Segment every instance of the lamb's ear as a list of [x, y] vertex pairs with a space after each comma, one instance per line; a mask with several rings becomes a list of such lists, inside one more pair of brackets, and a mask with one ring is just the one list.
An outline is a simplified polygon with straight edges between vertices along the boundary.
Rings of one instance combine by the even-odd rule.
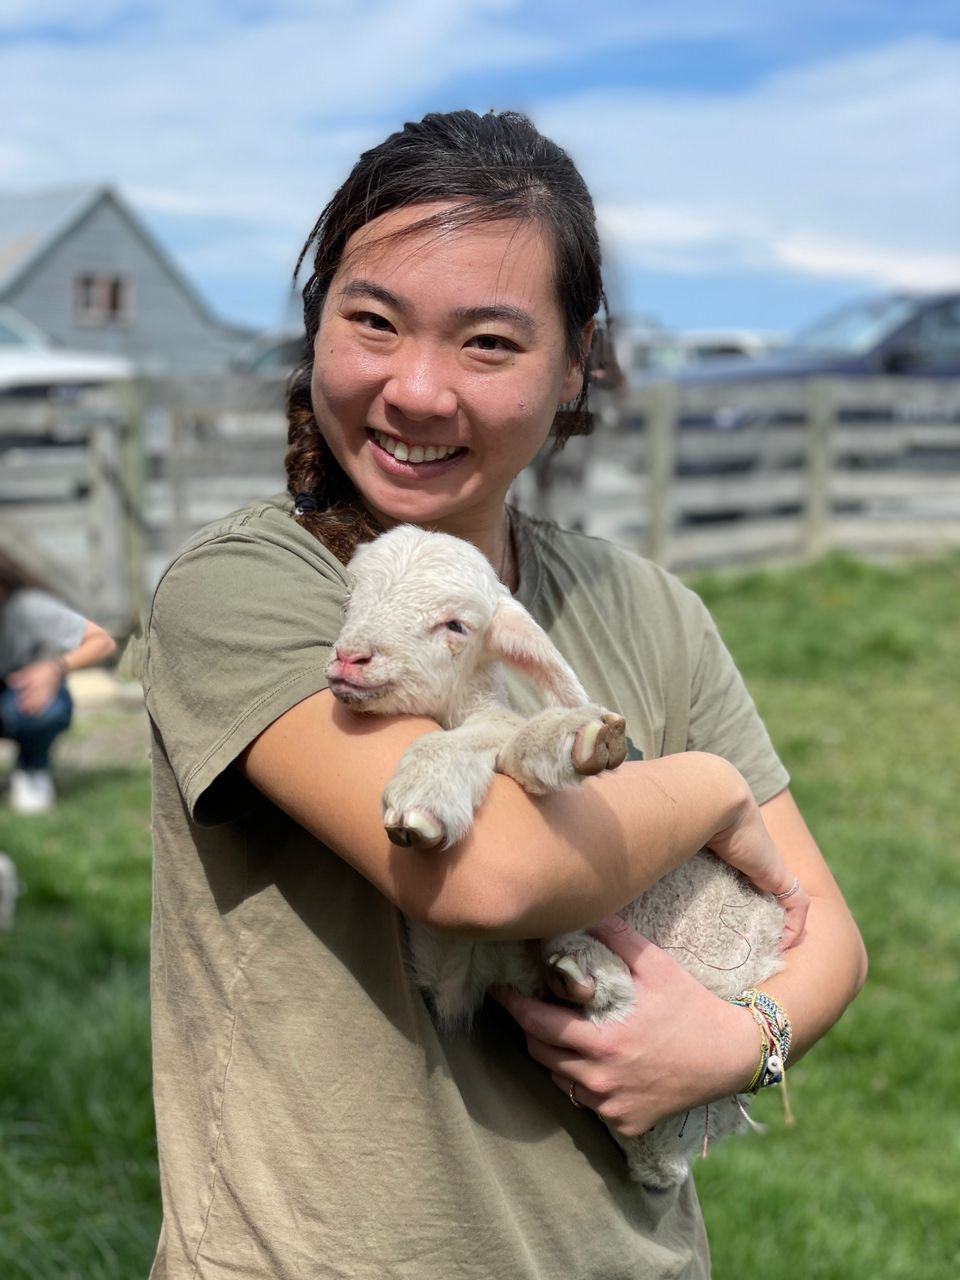
[[487, 633], [486, 644], [491, 655], [520, 671], [540, 688], [548, 702], [563, 706], [579, 706], [589, 701], [585, 691], [570, 666], [558, 652], [546, 634], [521, 604], [511, 599], [503, 599], [498, 603]]

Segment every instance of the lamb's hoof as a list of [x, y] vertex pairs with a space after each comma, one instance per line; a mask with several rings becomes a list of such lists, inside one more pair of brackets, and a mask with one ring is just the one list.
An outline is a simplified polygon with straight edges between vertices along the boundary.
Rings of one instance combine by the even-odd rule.
[[547, 974], [547, 982], [552, 992], [561, 999], [575, 1003], [582, 1004], [591, 999], [595, 993], [596, 985], [595, 980], [585, 972], [571, 955], [562, 953], [553, 953], [546, 958]]
[[425, 849], [431, 849], [440, 845], [445, 837], [444, 827], [434, 816], [423, 810], [411, 809], [401, 814], [392, 808], [385, 810], [383, 819], [384, 827], [391, 842], [401, 847], [416, 846]]
[[575, 739], [572, 756], [574, 768], [578, 774], [589, 776], [618, 767], [625, 759], [627, 751], [625, 718], [613, 712], [606, 712], [602, 717], [591, 722], [578, 732]]

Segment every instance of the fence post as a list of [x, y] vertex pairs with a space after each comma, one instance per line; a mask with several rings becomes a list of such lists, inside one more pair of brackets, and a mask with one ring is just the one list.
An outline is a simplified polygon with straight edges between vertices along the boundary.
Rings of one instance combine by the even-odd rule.
[[833, 439], [837, 404], [834, 383], [825, 379], [812, 379], [808, 384], [806, 402], [807, 433], [806, 472], [805, 478], [806, 492], [802, 539], [802, 553], [805, 559], [813, 559], [825, 553], [831, 545]]
[[678, 388], [675, 382], [662, 381], [652, 384], [647, 392], [646, 433], [646, 495], [647, 523], [645, 553], [648, 558], [660, 564], [669, 565], [673, 517], [672, 491], [675, 473], [675, 458]]
[[123, 508], [129, 584], [130, 623], [134, 625], [143, 618], [146, 606], [145, 536], [147, 529], [144, 511], [144, 393], [142, 384], [137, 381], [116, 386], [115, 393], [122, 419], [122, 450], [120, 482]]
[[171, 544], [164, 549], [169, 554], [186, 541], [191, 531], [189, 483], [193, 450], [192, 445], [193, 421], [186, 411], [180, 396], [177, 405], [171, 409], [169, 451], [167, 459], [167, 475], [171, 504], [171, 519], [167, 530], [173, 532]]
[[89, 530], [93, 568], [90, 580], [91, 593], [98, 617], [109, 627], [122, 626], [129, 617], [131, 603], [128, 591], [128, 571], [125, 541], [125, 516], [122, 486], [122, 459], [119, 423], [115, 418], [105, 415], [93, 425], [89, 439], [91, 485]]

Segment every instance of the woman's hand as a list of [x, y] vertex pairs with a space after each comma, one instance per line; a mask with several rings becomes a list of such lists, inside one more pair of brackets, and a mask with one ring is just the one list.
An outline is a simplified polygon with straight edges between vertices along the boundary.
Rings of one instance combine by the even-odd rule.
[[20, 711], [27, 716], [36, 716], [42, 714], [52, 703], [63, 680], [63, 667], [59, 659], [43, 659], [23, 668], [7, 677], [7, 684], [17, 691], [17, 701]]
[[759, 889], [774, 895], [785, 912], [785, 919], [782, 946], [787, 949], [795, 945], [803, 935], [810, 904], [809, 895], [789, 869], [768, 831], [759, 808], [751, 795], [736, 820], [709, 840], [707, 847], [726, 863], [739, 871]]
[[576, 1010], [525, 997], [510, 989], [500, 987], [493, 993], [525, 1031], [530, 1055], [550, 1071], [555, 1085], [582, 1105], [592, 1108], [620, 1137], [638, 1136], [666, 1117], [744, 1090], [756, 1070], [760, 1054], [759, 1032], [749, 1011], [730, 1004], [709, 992], [667, 954], [614, 915], [591, 931], [627, 963], [636, 985], [636, 1008], [625, 1022], [595, 1026]]

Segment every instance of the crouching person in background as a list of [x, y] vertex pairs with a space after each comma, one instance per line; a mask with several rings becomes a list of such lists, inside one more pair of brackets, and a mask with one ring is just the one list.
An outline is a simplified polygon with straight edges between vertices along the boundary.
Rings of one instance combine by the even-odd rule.
[[65, 676], [71, 671], [101, 663], [111, 657], [117, 648], [114, 639], [101, 627], [72, 610], [40, 588], [22, 584], [17, 574], [0, 560], [0, 738], [12, 739], [19, 753], [10, 779], [10, 805], [15, 812], [26, 814], [48, 812], [56, 798], [49, 770], [50, 752], [55, 739], [70, 726], [73, 707]]

